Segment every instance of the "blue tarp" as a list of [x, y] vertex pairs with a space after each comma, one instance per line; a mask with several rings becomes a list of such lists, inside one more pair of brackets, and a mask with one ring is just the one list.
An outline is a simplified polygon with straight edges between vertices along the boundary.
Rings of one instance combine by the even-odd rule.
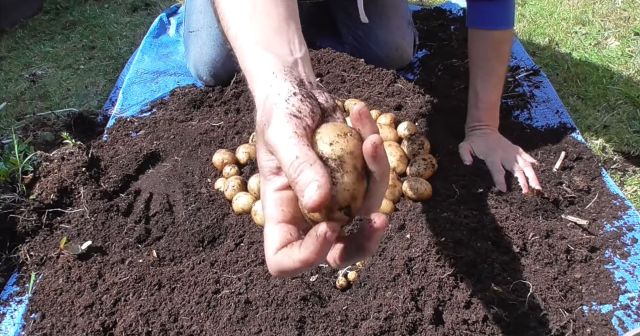
[[[122, 71], [113, 90], [104, 106], [104, 111], [110, 127], [118, 118], [140, 117], [152, 112], [148, 110], [151, 103], [167, 96], [173, 89], [188, 85], [201, 86], [190, 74], [186, 65], [182, 37], [184, 13], [180, 6], [174, 5], [163, 13], [154, 21], [147, 34]], [[606, 171], [602, 169], [602, 177], [609, 189], [619, 198], [618, 202], [625, 206], [626, 210], [616, 221], [607, 224], [606, 229], [623, 233], [622, 241], [628, 244], [627, 257], [621, 258], [611, 250], [604, 252], [610, 263], [606, 266], [611, 272], [622, 294], [616, 302], [593, 302], [583, 307], [584, 312], [594, 311], [613, 312], [612, 324], [620, 335], [632, 329], [640, 327], [640, 244], [631, 245], [632, 241], [640, 241], [640, 215], [625, 197]], [[560, 125], [576, 126], [545, 74], [541, 71], [535, 80], [537, 84], [536, 88], [525, 83], [524, 91], [535, 91], [533, 107], [530, 111], [523, 111], [515, 116], [520, 120], [538, 128], [556, 127]], [[24, 324], [25, 314], [29, 296], [25, 288], [18, 286], [20, 274], [16, 273], [10, 278], [0, 296], [0, 335], [19, 335]], [[520, 42], [514, 39], [512, 63], [525, 68], [536, 68], [535, 64]], [[464, 3], [456, 0], [457, 3], [448, 3], [443, 6], [457, 12]], [[585, 141], [577, 130], [572, 135], [580, 141]], [[426, 51], [420, 51], [415, 58], [428, 57]], [[409, 79], [415, 74], [403, 73]], [[420, 7], [411, 6], [415, 10]]]

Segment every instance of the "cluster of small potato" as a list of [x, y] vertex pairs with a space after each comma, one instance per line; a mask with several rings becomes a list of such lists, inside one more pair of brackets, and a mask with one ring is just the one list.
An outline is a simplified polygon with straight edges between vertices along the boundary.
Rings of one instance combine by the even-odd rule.
[[[391, 169], [388, 187], [383, 201], [380, 208], [380, 213], [391, 214], [395, 209], [395, 204], [401, 199], [402, 195], [413, 201], [424, 201], [430, 199], [432, 195], [432, 185], [427, 181], [436, 171], [438, 166], [435, 157], [430, 154], [430, 143], [426, 137], [420, 134], [415, 123], [408, 121], [401, 122], [396, 126], [396, 116], [392, 113], [382, 113], [379, 109], [370, 110], [372, 118], [376, 121], [380, 135], [384, 141], [384, 146]], [[349, 115], [355, 106], [362, 101], [351, 98], [337, 104], [344, 110], [347, 124], [351, 126]]]
[[364, 267], [364, 261], [358, 261], [354, 266], [350, 266], [346, 268], [339, 271], [338, 274], [335, 285], [340, 290], [345, 290], [354, 284], [358, 281], [359, 277], [358, 271], [361, 271]]
[[240, 145], [235, 152], [228, 149], [220, 149], [215, 152], [212, 158], [212, 165], [223, 175], [214, 182], [214, 189], [222, 192], [227, 200], [231, 201], [232, 208], [235, 214], [239, 215], [244, 214], [251, 214], [254, 221], [260, 227], [264, 227], [264, 218], [262, 206], [260, 198], [260, 179], [259, 174], [252, 175], [246, 183], [242, 177], [240, 169], [238, 165], [245, 165], [256, 158], [255, 133], [250, 138], [248, 143]]

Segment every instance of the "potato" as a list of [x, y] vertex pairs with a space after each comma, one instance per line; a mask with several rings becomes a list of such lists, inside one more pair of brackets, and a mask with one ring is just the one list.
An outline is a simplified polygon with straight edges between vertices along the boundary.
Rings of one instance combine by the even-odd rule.
[[410, 137], [403, 140], [401, 146], [403, 150], [407, 155], [410, 159], [419, 156], [425, 155], [430, 153], [430, 143], [426, 137], [417, 135], [415, 135]]
[[255, 197], [249, 193], [244, 191], [240, 191], [234, 196], [232, 200], [232, 208], [234, 212], [239, 215], [244, 214], [250, 214], [252, 210], [253, 206], [256, 201]]
[[349, 271], [346, 277], [349, 282], [353, 284], [353, 283], [357, 282], [359, 277], [357, 272], [355, 271]]
[[247, 143], [248, 144], [243, 144], [239, 146], [236, 150], [235, 155], [238, 161], [241, 165], [245, 165], [256, 158], [256, 149], [255, 144], [251, 144]]
[[402, 188], [404, 195], [408, 198], [415, 201], [424, 201], [430, 199], [432, 196], [432, 189], [431, 184], [427, 181], [421, 178], [417, 177], [408, 177], [403, 183]]
[[397, 133], [396, 129], [390, 126], [382, 124], [377, 124], [380, 135], [384, 141], [390, 141], [399, 142], [400, 138]]
[[419, 177], [424, 179], [428, 179], [433, 176], [437, 169], [437, 162], [435, 158], [430, 153], [425, 155], [416, 157], [412, 159], [407, 167], [407, 176], [414, 177]]
[[376, 122], [379, 124], [387, 125], [393, 128], [395, 128], [396, 117], [395, 114], [391, 113], [383, 113], [377, 118]]
[[256, 132], [254, 132], [250, 135], [248, 143], [250, 144], [254, 144], [255, 146], [256, 142]]
[[395, 172], [390, 172], [389, 179], [388, 187], [385, 193], [385, 198], [393, 202], [393, 203], [397, 203], [400, 199], [402, 195], [402, 183]]
[[380, 116], [383, 113], [380, 110], [374, 109], [369, 111], [374, 121], [378, 121], [377, 120]]
[[417, 133], [417, 127], [415, 123], [408, 121], [404, 121], [398, 125], [397, 130], [398, 135], [403, 139], [405, 139], [412, 136]]
[[222, 173], [223, 177], [228, 178], [234, 176], [240, 175], [240, 170], [236, 164], [228, 164], [223, 168]]
[[221, 192], [225, 192], [224, 191], [225, 184], [227, 179], [223, 177], [221, 177], [217, 179], [214, 184], [214, 189]]
[[241, 176], [233, 176], [228, 178], [225, 184], [224, 189], [224, 194], [226, 199], [231, 201], [236, 194], [240, 192], [245, 191], [246, 189], [245, 183]]
[[349, 285], [348, 279], [347, 278], [343, 276], [339, 276], [336, 280], [336, 288], [338, 288], [340, 290], [346, 290]]
[[384, 214], [389, 215], [395, 210], [395, 206], [393, 202], [385, 198], [384, 198], [381, 205], [379, 209], [379, 212]]
[[357, 104], [362, 103], [362, 101], [358, 99], [352, 98], [348, 98], [350, 99], [345, 100], [343, 104], [343, 106], [347, 116], [350, 115], [353, 109]]
[[256, 225], [260, 227], [264, 227], [265, 221], [261, 200], [257, 200], [253, 205], [253, 206], [251, 210], [251, 214], [252, 218]]
[[406, 155], [397, 142], [389, 141], [385, 141], [383, 144], [385, 149], [391, 170], [392, 171], [399, 175], [401, 175], [405, 173], [408, 162], [407, 156]]
[[247, 185], [248, 192], [258, 199], [260, 198], [260, 176], [257, 172], [249, 178]]
[[238, 162], [233, 152], [227, 149], [218, 149], [214, 154], [212, 158], [212, 164], [218, 171], [222, 171], [225, 166], [229, 164], [234, 164]]
[[325, 208], [316, 213], [308, 213], [303, 208], [303, 213], [308, 220], [315, 223], [330, 220], [346, 224], [350, 218], [356, 216], [363, 202], [367, 186], [366, 166], [362, 151], [362, 138], [357, 131], [341, 122], [330, 122], [322, 125], [316, 130], [313, 139], [313, 148], [328, 170], [331, 181], [331, 198]]

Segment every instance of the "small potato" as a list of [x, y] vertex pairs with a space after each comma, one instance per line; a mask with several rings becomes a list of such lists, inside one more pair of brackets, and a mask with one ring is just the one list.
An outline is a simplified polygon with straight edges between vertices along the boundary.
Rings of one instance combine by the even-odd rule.
[[244, 214], [250, 214], [252, 210], [253, 206], [256, 201], [255, 197], [249, 193], [244, 191], [240, 191], [234, 196], [232, 200], [232, 208], [235, 214], [239, 215]]
[[409, 158], [413, 158], [419, 156], [425, 155], [430, 153], [430, 143], [426, 137], [417, 135], [415, 135], [410, 137], [403, 140], [401, 146], [402, 148]]
[[255, 144], [254, 144], [246, 143], [248, 144], [243, 144], [239, 146], [236, 150], [235, 154], [238, 161], [241, 165], [245, 165], [256, 158], [256, 149]]
[[245, 183], [241, 176], [233, 176], [228, 178], [225, 184], [224, 190], [224, 194], [226, 199], [231, 201], [237, 193], [245, 191], [246, 189]]
[[378, 121], [377, 120], [382, 114], [382, 112], [380, 110], [374, 109], [369, 111], [374, 121]]
[[399, 142], [400, 138], [395, 128], [392, 127], [387, 125], [381, 124], [377, 124], [380, 135], [384, 141], [390, 141]]
[[387, 125], [393, 128], [395, 128], [396, 118], [395, 114], [391, 113], [383, 113], [377, 118], [376, 122], [379, 124]]
[[212, 158], [212, 164], [218, 171], [222, 171], [225, 166], [229, 164], [233, 164], [237, 163], [237, 159], [232, 151], [227, 149], [218, 149], [214, 154]]
[[222, 173], [223, 177], [228, 178], [234, 176], [240, 175], [240, 170], [236, 164], [228, 164], [223, 168]]
[[349, 282], [347, 278], [343, 276], [339, 276], [336, 280], [336, 288], [338, 288], [340, 290], [345, 290], [349, 286]]
[[257, 200], [253, 205], [252, 209], [251, 210], [251, 214], [252, 218], [257, 226], [262, 227], [264, 227], [265, 221], [261, 200]]
[[415, 177], [408, 177], [404, 182], [402, 187], [404, 195], [408, 198], [414, 201], [424, 201], [430, 199], [432, 196], [432, 189], [431, 184], [427, 181], [421, 178]]
[[363, 260], [361, 261], [357, 261], [355, 265], [356, 269], [360, 270], [364, 269], [365, 265], [365, 261]]
[[348, 281], [353, 284], [358, 281], [359, 277], [358, 273], [355, 271], [349, 271], [346, 276]]
[[385, 141], [383, 144], [389, 163], [391, 170], [397, 174], [400, 175], [404, 174], [406, 170], [408, 162], [408, 158], [397, 142], [389, 141]]
[[254, 132], [250, 135], [248, 143], [250, 144], [254, 144], [255, 146], [256, 142], [256, 132]]
[[393, 202], [385, 198], [384, 198], [381, 205], [379, 209], [379, 212], [384, 214], [389, 215], [394, 212], [395, 208], [395, 206]]
[[214, 189], [221, 192], [224, 192], [225, 182], [226, 184], [226, 178], [222, 177], [221, 177], [217, 179], [214, 184]]
[[405, 139], [412, 136], [417, 133], [417, 127], [415, 123], [408, 121], [404, 121], [398, 125], [397, 130], [398, 135], [403, 139]]
[[437, 169], [437, 160], [430, 154], [420, 156], [412, 158], [410, 161], [406, 171], [407, 176], [414, 177], [419, 177], [424, 179], [428, 179], [433, 176]]
[[362, 103], [362, 101], [358, 99], [352, 98], [348, 98], [350, 99], [345, 100], [343, 104], [343, 106], [347, 116], [350, 115], [353, 109], [357, 104]]
[[258, 199], [260, 198], [260, 176], [257, 172], [249, 178], [247, 185], [248, 192]]
[[398, 177], [395, 172], [390, 172], [389, 179], [388, 187], [385, 193], [385, 198], [393, 202], [393, 203], [397, 203], [400, 199], [402, 195], [402, 182]]

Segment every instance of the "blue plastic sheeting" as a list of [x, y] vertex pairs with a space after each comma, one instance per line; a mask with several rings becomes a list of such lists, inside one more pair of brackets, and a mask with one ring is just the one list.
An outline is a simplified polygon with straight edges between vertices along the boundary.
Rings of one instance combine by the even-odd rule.
[[[173, 89], [188, 85], [201, 86], [190, 74], [186, 66], [182, 36], [184, 15], [181, 7], [175, 5], [164, 12], [155, 20], [141, 44], [128, 61], [104, 107], [105, 115], [108, 119], [108, 126], [112, 126], [118, 118], [141, 117], [151, 113], [149, 107], [153, 102], [166, 97]], [[611, 272], [622, 293], [616, 302], [594, 302], [582, 307], [585, 312], [596, 311], [613, 313], [612, 324], [620, 336], [632, 329], [640, 327], [640, 244], [631, 242], [640, 241], [640, 215], [625, 197], [606, 171], [602, 169], [602, 176], [609, 189], [620, 198], [618, 202], [627, 208], [617, 221], [607, 224], [606, 229], [624, 234], [621, 240], [628, 245], [627, 251], [628, 257], [620, 258], [612, 249], [604, 252], [610, 263], [606, 266]], [[541, 72], [525, 81], [523, 90], [527, 92], [535, 92], [532, 109], [519, 112], [515, 116], [518, 120], [541, 129], [564, 125], [575, 127], [574, 123], [545, 74]], [[16, 273], [9, 280], [0, 296], [0, 335], [19, 335], [24, 324], [24, 317], [29, 297], [25, 289], [17, 285], [18, 274]], [[524, 69], [533, 69], [537, 67], [520, 42], [516, 38], [513, 45], [512, 65], [518, 65]], [[453, 11], [460, 11], [465, 2], [457, 0], [442, 6]], [[415, 65], [420, 57], [428, 57], [428, 51], [422, 50], [416, 56]], [[572, 135], [577, 139], [585, 142], [579, 132], [575, 131]], [[409, 79], [415, 78], [416, 73], [401, 73]], [[416, 6], [409, 6], [415, 11], [421, 8]], [[533, 88], [532, 80], [536, 82]]]

